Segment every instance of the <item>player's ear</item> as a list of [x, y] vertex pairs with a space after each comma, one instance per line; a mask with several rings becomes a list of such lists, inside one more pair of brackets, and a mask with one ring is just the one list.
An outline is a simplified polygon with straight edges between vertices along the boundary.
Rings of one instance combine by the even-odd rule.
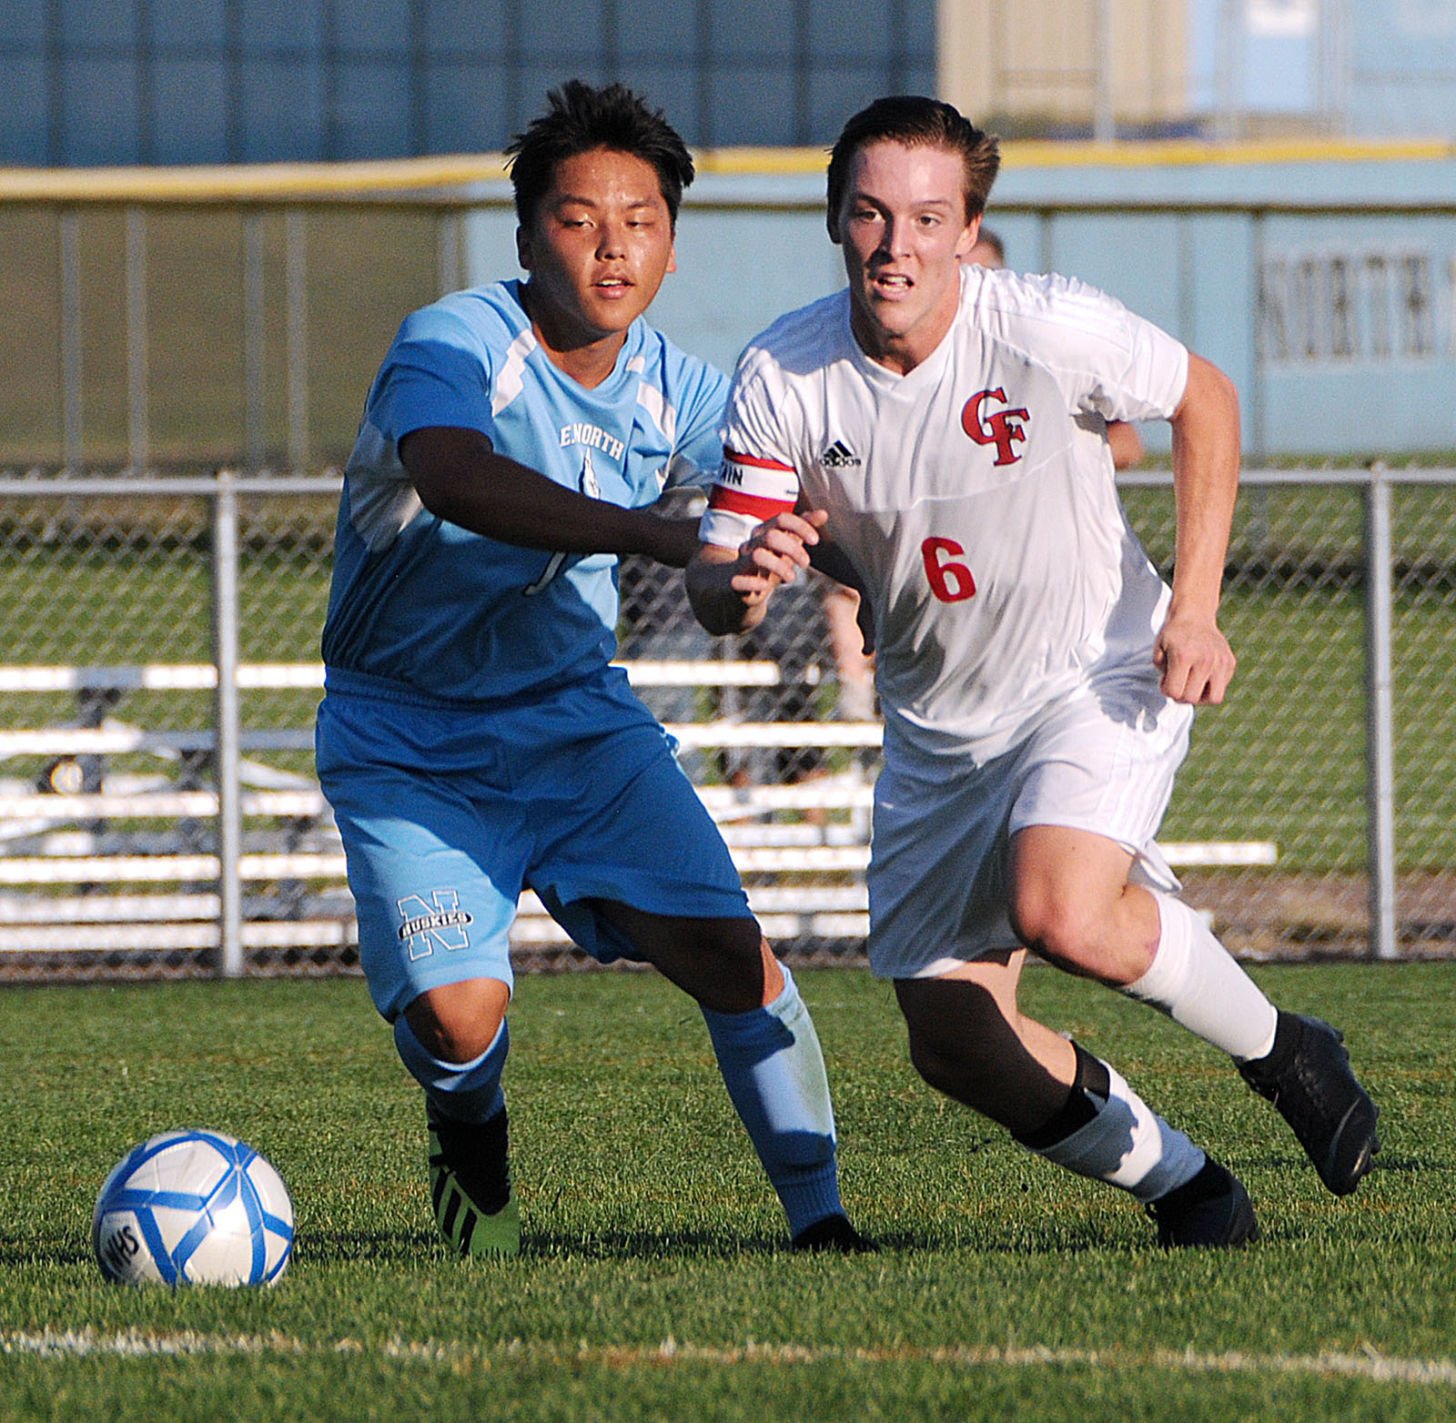
[[533, 259], [530, 238], [526, 229], [522, 226], [518, 226], [515, 232], [515, 238], [519, 267], [528, 272], [533, 271]]
[[830, 241], [835, 245], [841, 245], [841, 234], [839, 214], [831, 208], [826, 214], [826, 227]]
[[955, 254], [958, 260], [964, 261], [975, 246], [978, 239], [983, 215], [976, 215], [964, 228], [957, 242]]

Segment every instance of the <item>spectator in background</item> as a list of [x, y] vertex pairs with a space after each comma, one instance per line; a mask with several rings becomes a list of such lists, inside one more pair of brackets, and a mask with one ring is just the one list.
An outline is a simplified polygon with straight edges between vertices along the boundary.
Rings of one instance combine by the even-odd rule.
[[994, 269], [1003, 268], [1006, 263], [1005, 244], [997, 232], [982, 226], [976, 241], [963, 259], [967, 263]]
[[876, 715], [873, 639], [861, 596], [855, 589], [816, 573], [839, 690], [836, 706], [838, 718], [845, 721], [867, 721]]

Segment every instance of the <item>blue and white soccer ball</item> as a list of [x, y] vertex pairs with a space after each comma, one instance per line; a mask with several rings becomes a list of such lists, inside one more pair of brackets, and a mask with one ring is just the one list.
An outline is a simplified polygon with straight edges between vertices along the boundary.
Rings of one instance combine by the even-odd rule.
[[104, 1276], [120, 1283], [255, 1285], [276, 1283], [288, 1265], [293, 1243], [293, 1213], [290, 1195], [275, 1168], [255, 1150], [227, 1133], [205, 1130], [177, 1130], [159, 1134], [133, 1148], [111, 1172], [100, 1190], [93, 1215], [92, 1246]]

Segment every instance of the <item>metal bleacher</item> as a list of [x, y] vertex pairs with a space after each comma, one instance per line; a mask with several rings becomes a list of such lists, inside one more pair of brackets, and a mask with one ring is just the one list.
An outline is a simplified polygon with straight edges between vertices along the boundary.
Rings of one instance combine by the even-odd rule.
[[[238, 731], [241, 835], [235, 864], [224, 864], [215, 827], [223, 799], [208, 777], [217, 742], [215, 729], [151, 730], [122, 720], [127, 694], [141, 690], [215, 691], [219, 673], [210, 663], [113, 667], [0, 666], [0, 693], [57, 692], [72, 694], [79, 715], [65, 724], [0, 731], [0, 960], [64, 955], [118, 962], [130, 955], [197, 955], [214, 964], [225, 945], [224, 880], [232, 872], [241, 897], [238, 928], [243, 965], [259, 954], [299, 953], [348, 963], [357, 938], [343, 855], [327, 804], [312, 777], [278, 769], [265, 759], [270, 752], [310, 750], [311, 728], [245, 728]], [[684, 751], [812, 746], [840, 750], [839, 767], [797, 784], [701, 784], [698, 791], [725, 836], [766, 932], [777, 942], [811, 945], [840, 956], [859, 953], [867, 928], [866, 890], [873, 771], [880, 741], [879, 722], [802, 721], [752, 722], [721, 716], [668, 725]], [[622, 663], [636, 687], [773, 686], [780, 676], [772, 661], [643, 660]], [[513, 934], [513, 951], [523, 956], [571, 953], [569, 939], [527, 891]], [[1163, 846], [1175, 865], [1272, 864], [1277, 848], [1258, 841]], [[238, 689], [322, 688], [323, 670], [319, 664], [240, 664]], [[41, 778], [5, 777], [6, 765], [38, 763], [47, 767]]]

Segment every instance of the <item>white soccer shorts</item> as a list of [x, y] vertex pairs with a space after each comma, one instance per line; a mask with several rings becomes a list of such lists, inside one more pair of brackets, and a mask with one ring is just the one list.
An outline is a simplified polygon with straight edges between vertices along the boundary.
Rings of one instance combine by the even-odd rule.
[[875, 977], [934, 978], [987, 953], [1018, 946], [1008, 918], [1008, 859], [1011, 836], [1030, 825], [1057, 825], [1090, 831], [1123, 845], [1134, 857], [1132, 879], [1174, 893], [1180, 886], [1154, 839], [1168, 804], [1176, 773], [1187, 753], [1193, 708], [1170, 701], [1158, 690], [1156, 679], [1125, 675], [1101, 680], [1050, 710], [1022, 744], [982, 766], [947, 759], [944, 766], [908, 768], [888, 763], [876, 786], [872, 857], [867, 877], [870, 915], [869, 960]]

